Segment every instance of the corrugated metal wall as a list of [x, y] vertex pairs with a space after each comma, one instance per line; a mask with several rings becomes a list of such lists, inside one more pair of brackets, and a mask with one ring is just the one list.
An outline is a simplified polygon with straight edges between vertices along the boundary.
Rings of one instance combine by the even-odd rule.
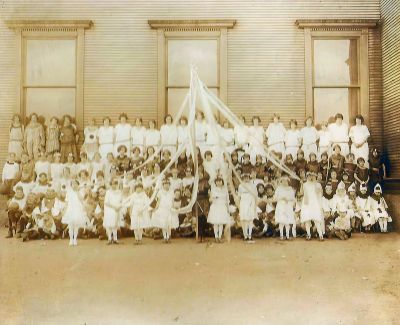
[[385, 148], [388, 152], [391, 163], [391, 177], [400, 177], [400, 1], [381, 0], [382, 22], [382, 43], [383, 87], [383, 105]]
[[[84, 95], [85, 121], [94, 116], [110, 115], [115, 123], [119, 111], [126, 111], [130, 117], [141, 115], [145, 120], [156, 117], [157, 65], [157, 44], [156, 31], [149, 29], [147, 19], [194, 19], [231, 18], [237, 20], [237, 26], [228, 32], [228, 104], [235, 112], [249, 117], [256, 113], [261, 116], [264, 125], [268, 122], [273, 112], [279, 112], [285, 122], [292, 118], [303, 120], [305, 115], [304, 56], [304, 42], [303, 31], [294, 26], [295, 19], [320, 18], [379, 18], [379, 0], [272, 0], [268, 1], [210, 0], [205, 1], [191, 0], [152, 1], [92, 0], [3, 0], [1, 6], [0, 37], [0, 153], [1, 166], [4, 160], [7, 137], [7, 126], [15, 104], [15, 61], [16, 43], [13, 31], [4, 26], [4, 19], [90, 19], [94, 21], [94, 27], [86, 32], [85, 43]], [[379, 82], [371, 73], [371, 113], [379, 117]], [[379, 34], [373, 33], [370, 39], [370, 55], [376, 59], [379, 52]]]

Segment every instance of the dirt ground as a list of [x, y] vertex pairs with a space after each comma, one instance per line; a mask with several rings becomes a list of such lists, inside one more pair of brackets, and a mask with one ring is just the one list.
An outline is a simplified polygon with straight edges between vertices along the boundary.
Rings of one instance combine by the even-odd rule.
[[255, 244], [247, 244], [237, 239], [225, 244], [199, 244], [189, 239], [176, 239], [170, 246], [148, 238], [143, 246], [134, 246], [132, 238], [122, 240], [123, 244], [110, 246], [96, 240], [80, 240], [77, 247], [69, 247], [67, 240], [21, 242], [16, 239], [5, 239], [6, 229], [2, 227], [0, 234], [0, 324], [285, 324], [399, 324], [400, 292], [400, 235], [393, 233], [385, 235], [375, 234], [357, 234], [348, 241], [330, 240], [323, 242], [314, 241], [308, 242], [300, 238], [292, 242], [281, 242], [277, 239], [257, 240]]

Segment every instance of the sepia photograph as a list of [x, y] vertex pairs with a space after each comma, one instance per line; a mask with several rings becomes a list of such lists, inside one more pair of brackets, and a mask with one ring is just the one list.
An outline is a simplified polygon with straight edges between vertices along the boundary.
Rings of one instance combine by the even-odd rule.
[[400, 0], [1, 0], [0, 13], [0, 325], [99, 325], [103, 324], [266, 325], [400, 325]]

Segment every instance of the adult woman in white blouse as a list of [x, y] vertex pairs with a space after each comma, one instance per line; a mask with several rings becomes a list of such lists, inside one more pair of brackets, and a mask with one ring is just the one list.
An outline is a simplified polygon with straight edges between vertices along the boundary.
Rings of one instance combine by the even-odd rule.
[[142, 155], [144, 154], [145, 138], [146, 133], [146, 129], [142, 124], [142, 118], [136, 118], [135, 123], [136, 124], [132, 126], [131, 131], [131, 139], [132, 149], [136, 147], [138, 147], [139, 148]]
[[116, 154], [117, 156], [119, 147], [123, 145], [127, 148], [127, 154], [129, 157], [131, 150], [130, 151], [131, 145], [131, 125], [127, 122], [128, 118], [126, 114], [122, 113], [119, 117], [119, 123], [115, 126], [114, 131], [115, 137], [114, 150], [115, 156]]
[[172, 116], [169, 114], [165, 116], [164, 120], [164, 124], [160, 127], [161, 144], [163, 148], [162, 150], [169, 150], [171, 154], [171, 156], [174, 156], [176, 152], [177, 140], [178, 136], [177, 129], [176, 125], [173, 124], [173, 120]]
[[355, 156], [356, 162], [359, 157], [363, 157], [366, 163], [369, 159], [369, 151], [368, 140], [370, 133], [367, 127], [364, 123], [364, 119], [362, 115], [357, 115], [355, 118], [355, 125], [351, 127], [349, 132], [349, 136], [352, 142], [351, 147], [351, 151]]

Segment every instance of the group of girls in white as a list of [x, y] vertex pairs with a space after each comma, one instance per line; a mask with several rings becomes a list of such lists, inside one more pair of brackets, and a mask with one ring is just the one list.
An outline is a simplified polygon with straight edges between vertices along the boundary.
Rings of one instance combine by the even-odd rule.
[[[131, 126], [125, 113], [120, 115], [118, 124], [112, 127], [110, 118], [105, 117], [100, 128], [92, 118], [83, 131], [84, 139], [78, 155], [78, 131], [71, 117], [51, 118], [46, 127], [41, 124], [37, 115], [32, 114], [25, 128], [19, 116], [14, 116], [10, 128], [9, 158], [3, 167], [1, 193], [10, 196], [7, 206], [9, 229], [7, 237], [22, 237], [23, 241], [41, 238], [62, 238], [69, 235], [69, 246], [76, 246], [78, 237], [107, 239], [107, 244], [118, 244], [120, 237], [134, 236], [136, 244], [141, 244], [143, 237], [162, 237], [165, 243], [170, 243], [173, 236], [193, 236], [196, 232], [201, 242], [207, 236], [213, 236], [218, 244], [234, 235], [252, 243], [254, 237], [277, 236], [282, 240], [303, 236], [308, 240], [335, 237], [346, 240], [355, 231], [375, 231], [386, 232], [391, 221], [382, 191], [382, 181], [385, 176], [385, 167], [378, 149], [368, 147], [369, 132], [362, 116], [356, 116], [354, 125], [349, 129], [341, 114], [337, 114], [332, 124], [322, 123], [320, 131], [315, 127], [312, 118], [307, 118], [302, 129], [295, 120], [290, 120], [290, 128], [286, 130], [276, 113], [266, 129], [262, 128], [260, 117], [254, 116], [250, 127], [242, 117], [243, 124], [232, 129], [226, 120], [215, 129], [209, 125], [199, 110], [195, 119], [196, 159], [190, 154], [188, 120], [183, 116], [176, 124], [170, 114], [165, 117], [165, 122], [158, 131], [155, 121], [149, 121], [147, 129], [140, 118], [136, 118]], [[190, 211], [184, 209], [192, 200], [194, 194], [196, 201]], [[275, 157], [274, 161], [268, 160], [267, 151]], [[195, 178], [199, 181], [194, 188]]]

